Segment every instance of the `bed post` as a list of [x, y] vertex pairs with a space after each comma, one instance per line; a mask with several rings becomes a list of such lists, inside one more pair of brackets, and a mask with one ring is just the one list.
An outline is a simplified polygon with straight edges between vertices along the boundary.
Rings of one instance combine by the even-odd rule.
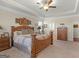
[[53, 32], [52, 31], [50, 32], [51, 36], [51, 45], [53, 45]]
[[14, 37], [13, 30], [14, 26], [11, 26], [11, 46], [13, 46], [13, 35]]
[[32, 58], [36, 58], [36, 34], [32, 34], [32, 45], [31, 56]]

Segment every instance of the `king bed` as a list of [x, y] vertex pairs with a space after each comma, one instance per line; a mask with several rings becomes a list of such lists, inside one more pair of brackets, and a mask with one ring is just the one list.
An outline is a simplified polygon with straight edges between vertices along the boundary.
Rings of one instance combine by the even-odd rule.
[[11, 32], [12, 46], [13, 46], [17, 48], [25, 53], [26, 53], [31, 57], [37, 57], [38, 53], [40, 52], [51, 44], [52, 46], [53, 42], [53, 38], [52, 33], [51, 31], [49, 34], [38, 35], [34, 33], [34, 28], [30, 26], [16, 26], [18, 27], [12, 26], [11, 28]]

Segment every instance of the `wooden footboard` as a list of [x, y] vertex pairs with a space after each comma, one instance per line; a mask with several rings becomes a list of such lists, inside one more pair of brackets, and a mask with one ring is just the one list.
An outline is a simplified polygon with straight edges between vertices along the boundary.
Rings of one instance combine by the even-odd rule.
[[37, 54], [47, 47], [51, 44], [52, 46], [53, 42], [53, 38], [52, 31], [49, 36], [46, 38], [42, 40], [41, 41], [39, 37], [37, 40], [36, 35], [32, 35], [32, 40], [33, 38], [32, 43], [32, 48], [31, 57], [37, 57]]

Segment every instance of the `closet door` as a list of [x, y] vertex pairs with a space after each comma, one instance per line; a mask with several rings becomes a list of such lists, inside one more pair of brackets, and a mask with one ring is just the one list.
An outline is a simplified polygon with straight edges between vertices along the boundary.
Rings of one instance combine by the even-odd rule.
[[66, 41], [67, 39], [67, 28], [57, 28], [57, 38], [58, 40], [62, 40]]

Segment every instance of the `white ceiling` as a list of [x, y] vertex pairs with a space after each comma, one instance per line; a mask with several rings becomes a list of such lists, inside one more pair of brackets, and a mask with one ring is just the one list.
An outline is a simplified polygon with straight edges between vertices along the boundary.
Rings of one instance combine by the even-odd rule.
[[[0, 0], [0, 9], [2, 9], [2, 7], [5, 7], [3, 8], [4, 9], [4, 8], [8, 8], [8, 10], [12, 10], [18, 12], [26, 14], [33, 15], [33, 16], [39, 16], [39, 17], [62, 17], [62, 16], [68, 16], [68, 15], [70, 16], [70, 15], [76, 15], [76, 14], [79, 14], [79, 0], [56, 0], [56, 4], [55, 5], [56, 5], [56, 8], [51, 8], [47, 12], [45, 10], [39, 8], [39, 6], [37, 4], [35, 4], [35, 0]], [[37, 0], [36, 0], [37, 1]], [[7, 10], [7, 9], [6, 9]]]

